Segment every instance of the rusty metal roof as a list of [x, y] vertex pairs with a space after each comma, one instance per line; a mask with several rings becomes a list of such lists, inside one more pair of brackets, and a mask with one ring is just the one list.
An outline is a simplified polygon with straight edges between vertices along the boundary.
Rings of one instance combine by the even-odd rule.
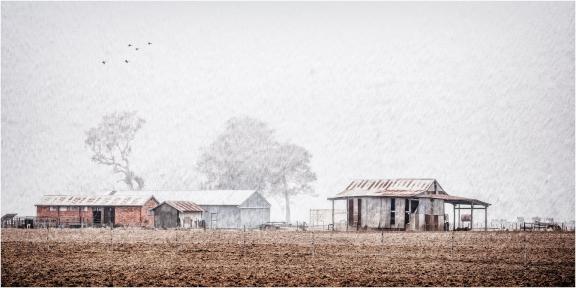
[[476, 199], [457, 196], [438, 194], [434, 195], [427, 195], [417, 196], [420, 198], [443, 199], [446, 203], [455, 204], [463, 204], [470, 205], [470, 204], [486, 206], [490, 206], [492, 204], [485, 202]]
[[163, 204], [166, 204], [172, 207], [181, 212], [203, 212], [204, 210], [199, 206], [195, 203], [190, 201], [166, 201], [161, 204], [156, 207], [158, 207]]
[[436, 191], [442, 194], [447, 194], [435, 179], [372, 179], [368, 180], [364, 179], [362, 180], [354, 180], [347, 186], [345, 190], [339, 193], [334, 197], [328, 199], [336, 199], [350, 197], [372, 196], [381, 197], [389, 196], [390, 197], [411, 197], [428, 192]]
[[67, 195], [44, 195], [41, 199], [39, 203], [35, 204], [37, 206], [142, 206], [149, 200], [154, 197], [150, 194], [143, 194], [141, 195], [91, 195], [87, 196]]
[[333, 197], [327, 198], [330, 200], [345, 199], [349, 197], [397, 197], [401, 198], [406, 197], [441, 199], [450, 204], [460, 204], [489, 206], [492, 204], [475, 199], [449, 195], [447, 194], [435, 179], [381, 179], [379, 180], [354, 180], [347, 186], [345, 190]]

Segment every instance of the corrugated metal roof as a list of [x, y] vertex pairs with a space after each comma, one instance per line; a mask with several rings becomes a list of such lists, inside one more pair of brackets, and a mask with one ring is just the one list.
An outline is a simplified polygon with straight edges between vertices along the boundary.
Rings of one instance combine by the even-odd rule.
[[[187, 191], [169, 191], [163, 190], [153, 191], [147, 190], [146, 193], [153, 195], [159, 201], [191, 201], [199, 205], [233, 205], [235, 206], [240, 205], [252, 195], [257, 192], [254, 190], [209, 190]], [[135, 191], [116, 191], [114, 195], [130, 195], [135, 193]]]
[[446, 203], [457, 204], [471, 204], [478, 205], [489, 206], [492, 204], [485, 202], [476, 199], [457, 196], [447, 195], [441, 194], [437, 194], [435, 195], [425, 195], [419, 196], [419, 198], [423, 198], [440, 199], [444, 200]]
[[[377, 180], [357, 180], [353, 181], [347, 186], [345, 190], [332, 197], [328, 198], [329, 200], [342, 199], [349, 197], [411, 197], [422, 198], [443, 199], [446, 203], [457, 204], [472, 204], [477, 205], [490, 206], [490, 204], [476, 199], [448, 195], [435, 179], [381, 179]], [[425, 192], [438, 191], [438, 194], [428, 193]]]
[[87, 196], [65, 195], [46, 195], [42, 197], [39, 203], [35, 204], [37, 206], [143, 206], [149, 199], [153, 197], [151, 194], [143, 194], [141, 195], [91, 195]]
[[166, 201], [156, 207], [158, 207], [163, 204], [166, 204], [171, 206], [181, 212], [201, 212], [205, 211], [200, 206], [193, 202], [189, 201]]
[[410, 197], [418, 195], [428, 191], [434, 191], [434, 185], [436, 185], [436, 189], [441, 193], [445, 193], [445, 192], [435, 179], [377, 179], [367, 180], [353, 180], [346, 188], [346, 189], [330, 199], [334, 199], [348, 197], [373, 196]]

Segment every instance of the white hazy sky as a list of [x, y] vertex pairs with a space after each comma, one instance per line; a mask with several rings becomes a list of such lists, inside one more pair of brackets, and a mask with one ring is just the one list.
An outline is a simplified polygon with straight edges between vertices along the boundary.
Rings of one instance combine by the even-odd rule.
[[[300, 197], [293, 200], [293, 220], [308, 220], [309, 208], [330, 208], [327, 197], [341, 191], [354, 178], [435, 177], [449, 194], [475, 198], [492, 203], [488, 217], [513, 219], [517, 216], [549, 216], [559, 219], [574, 219], [574, 59], [574, 2], [420, 3], [109, 3], [24, 3], [2, 2], [2, 163], [1, 212], [35, 215], [34, 203], [47, 193], [96, 193], [114, 188], [123, 189], [108, 167], [101, 167], [90, 161], [90, 152], [84, 144], [85, 131], [98, 123], [104, 114], [119, 110], [136, 110], [147, 122], [134, 141], [132, 167], [145, 178], [148, 189], [195, 189], [199, 179], [193, 167], [200, 148], [210, 142], [223, 130], [225, 121], [232, 116], [250, 116], [268, 123], [280, 139], [306, 147], [313, 155], [312, 166], [319, 179], [313, 184], [318, 197]], [[273, 218], [282, 218], [280, 199], [273, 199]], [[141, 47], [140, 52], [127, 48], [128, 43]]]

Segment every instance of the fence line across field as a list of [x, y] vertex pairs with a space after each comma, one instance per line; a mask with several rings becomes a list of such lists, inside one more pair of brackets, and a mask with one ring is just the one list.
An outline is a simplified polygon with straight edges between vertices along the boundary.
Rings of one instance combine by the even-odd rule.
[[[529, 252], [534, 244], [538, 249], [538, 243], [530, 242], [531, 232], [508, 232], [504, 234], [500, 232], [455, 232], [447, 233], [441, 232], [429, 233], [425, 232], [409, 233], [382, 231], [378, 233], [354, 232], [345, 232], [337, 233], [331, 232], [301, 231], [297, 233], [286, 233], [271, 231], [249, 230], [240, 230], [241, 243], [237, 242], [240, 255], [244, 257], [251, 252], [251, 248], [246, 244], [274, 244], [293, 243], [302, 245], [304, 250], [308, 244], [310, 248], [308, 255], [315, 257], [327, 256], [334, 257], [378, 257], [379, 261], [383, 261], [387, 259], [423, 259], [427, 257], [431, 257], [440, 261], [460, 261], [490, 263], [497, 260], [492, 258], [491, 249], [495, 247], [496, 251], [510, 249], [519, 251], [523, 257], [513, 262], [523, 267], [523, 275], [525, 279], [532, 263]], [[221, 253], [218, 249], [211, 249], [210, 244], [231, 244], [238, 231], [212, 230], [205, 231], [189, 230], [166, 230], [154, 232], [161, 232], [159, 242], [150, 242], [141, 236], [159, 235], [149, 230], [127, 229], [91, 229], [96, 235], [94, 240], [109, 245], [109, 252], [111, 256], [115, 253], [114, 247], [118, 244], [129, 243], [168, 243], [173, 248], [177, 248], [179, 253], [185, 253], [190, 246], [200, 247], [201, 253]], [[66, 237], [81, 241], [74, 236], [83, 235], [85, 231], [78, 229], [53, 229], [47, 228], [47, 241], [48, 248], [51, 242], [65, 242]], [[348, 245], [351, 244], [375, 252], [336, 252], [323, 249], [325, 245]], [[464, 253], [474, 240], [482, 242], [487, 253], [483, 255], [468, 255]], [[394, 246], [403, 247], [407, 244], [413, 246], [418, 253], [395, 252]], [[16, 230], [20, 239], [26, 239], [26, 234], [32, 230]], [[114, 267], [110, 266], [110, 285], [114, 284], [113, 271]], [[422, 236], [427, 234], [434, 237], [418, 237], [410, 239], [412, 234]], [[18, 253], [27, 253], [30, 249], [29, 244], [25, 244], [26, 249]], [[302, 235], [301, 239], [293, 239], [293, 235]], [[343, 243], [333, 242], [340, 239], [347, 240]], [[492, 237], [498, 237], [500, 241], [492, 241]], [[133, 238], [140, 233], [140, 240]], [[540, 243], [540, 245], [546, 248], [545, 243]], [[44, 235], [40, 235], [42, 240]]]

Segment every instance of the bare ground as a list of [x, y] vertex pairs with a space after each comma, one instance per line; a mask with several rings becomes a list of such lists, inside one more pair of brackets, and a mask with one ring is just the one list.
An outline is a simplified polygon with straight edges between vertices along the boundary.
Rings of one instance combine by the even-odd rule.
[[162, 231], [127, 229], [67, 229], [33, 230], [2, 229], [2, 286], [571, 286], [575, 285], [574, 233], [532, 232], [458, 232], [386, 233], [370, 232], [360, 233], [275, 231], [271, 232], [207, 231]]

